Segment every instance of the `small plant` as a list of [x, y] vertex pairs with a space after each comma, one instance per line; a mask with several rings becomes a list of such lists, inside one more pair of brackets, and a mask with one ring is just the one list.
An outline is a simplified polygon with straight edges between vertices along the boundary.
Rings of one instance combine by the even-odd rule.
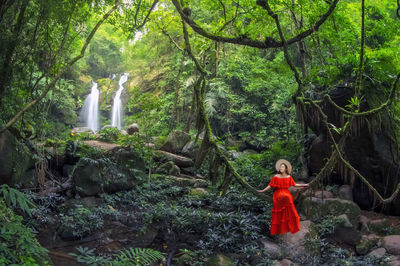
[[101, 228], [103, 225], [103, 214], [99, 211], [94, 211], [90, 209], [86, 208], [81, 205], [76, 205], [76, 207], [68, 210], [66, 214], [60, 214], [61, 218], [61, 224], [59, 230], [61, 234], [69, 235], [69, 233], [72, 233], [72, 236], [76, 238], [81, 238], [91, 233], [96, 230]]
[[99, 256], [95, 254], [95, 249], [90, 249], [86, 247], [77, 247], [77, 249], [80, 254], [70, 253], [70, 255], [76, 256], [78, 262], [84, 265], [89, 265], [93, 266], [102, 265], [118, 266], [133, 265], [137, 266], [148, 265], [157, 261], [164, 258], [164, 254], [156, 250], [145, 248], [132, 248], [123, 250], [118, 254], [111, 255], [110, 257], [105, 257]]
[[0, 186], [0, 194], [3, 196], [4, 200], [8, 207], [18, 208], [22, 210], [24, 212], [31, 216], [31, 208], [35, 206], [35, 204], [27, 198], [24, 194], [17, 190], [8, 186], [8, 185], [4, 184]]
[[99, 140], [109, 142], [116, 142], [119, 138], [121, 135], [121, 133], [119, 129], [115, 127], [109, 127], [103, 129], [98, 132], [99, 136]]

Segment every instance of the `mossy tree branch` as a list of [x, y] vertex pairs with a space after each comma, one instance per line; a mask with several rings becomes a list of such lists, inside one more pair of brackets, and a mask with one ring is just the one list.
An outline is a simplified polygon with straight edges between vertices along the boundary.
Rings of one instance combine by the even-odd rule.
[[[229, 37], [221, 36], [210, 33], [203, 28], [199, 25], [186, 14], [183, 10], [178, 0], [172, 0], [172, 2], [176, 8], [180, 15], [183, 20], [197, 33], [209, 39], [219, 42], [223, 42], [242, 45], [263, 49], [283, 47], [284, 44], [280, 41], [278, 41], [271, 37], [265, 37], [263, 41], [255, 40], [250, 38], [246, 36], [233, 37]], [[319, 20], [312, 25], [306, 30], [291, 38], [286, 41], [288, 45], [298, 42], [307, 37], [313, 33], [319, 30], [319, 28], [327, 19], [332, 13], [336, 7], [339, 0], [334, 0], [327, 11], [321, 16]], [[257, 4], [262, 5], [264, 1], [257, 1]]]

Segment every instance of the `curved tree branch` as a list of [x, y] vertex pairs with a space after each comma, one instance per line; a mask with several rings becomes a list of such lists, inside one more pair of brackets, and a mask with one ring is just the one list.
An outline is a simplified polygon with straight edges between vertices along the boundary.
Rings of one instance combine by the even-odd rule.
[[[208, 32], [200, 26], [193, 20], [183, 12], [182, 8], [178, 0], [172, 0], [172, 2], [183, 19], [195, 32], [205, 37], [219, 42], [223, 42], [242, 45], [258, 48], [264, 49], [271, 48], [278, 48], [283, 46], [282, 42], [270, 37], [266, 37], [264, 41], [254, 40], [247, 37], [248, 36], [230, 37], [219, 36]], [[318, 31], [319, 27], [324, 23], [331, 14], [336, 7], [339, 0], [334, 0], [333, 2], [325, 14], [322, 15], [319, 20], [308, 29], [291, 38], [287, 40], [287, 45], [289, 45], [300, 41], [313, 33], [313, 32]], [[258, 4], [263, 4], [265, 1], [258, 1]]]

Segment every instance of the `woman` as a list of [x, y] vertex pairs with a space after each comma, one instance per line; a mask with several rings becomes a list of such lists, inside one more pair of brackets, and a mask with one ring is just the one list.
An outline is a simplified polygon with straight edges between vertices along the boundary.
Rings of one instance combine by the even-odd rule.
[[276, 162], [275, 167], [278, 173], [274, 176], [267, 187], [262, 190], [258, 190], [258, 192], [264, 192], [272, 188], [274, 189], [273, 200], [273, 204], [271, 222], [271, 229], [270, 231], [271, 235], [284, 234], [288, 232], [295, 233], [300, 230], [300, 221], [299, 216], [296, 210], [293, 202], [293, 198], [288, 188], [292, 186], [299, 187], [308, 187], [308, 184], [296, 184], [293, 179], [290, 175], [292, 171], [292, 166], [287, 160], [281, 159]]

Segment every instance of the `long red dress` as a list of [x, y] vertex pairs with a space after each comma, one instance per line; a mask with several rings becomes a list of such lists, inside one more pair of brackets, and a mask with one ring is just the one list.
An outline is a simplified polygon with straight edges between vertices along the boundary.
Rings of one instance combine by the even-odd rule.
[[271, 222], [271, 226], [270, 231], [271, 235], [283, 234], [288, 232], [295, 233], [300, 230], [300, 221], [299, 216], [296, 210], [293, 202], [293, 198], [288, 188], [296, 184], [291, 176], [285, 178], [274, 176], [269, 184], [274, 190], [273, 199], [273, 204]]

